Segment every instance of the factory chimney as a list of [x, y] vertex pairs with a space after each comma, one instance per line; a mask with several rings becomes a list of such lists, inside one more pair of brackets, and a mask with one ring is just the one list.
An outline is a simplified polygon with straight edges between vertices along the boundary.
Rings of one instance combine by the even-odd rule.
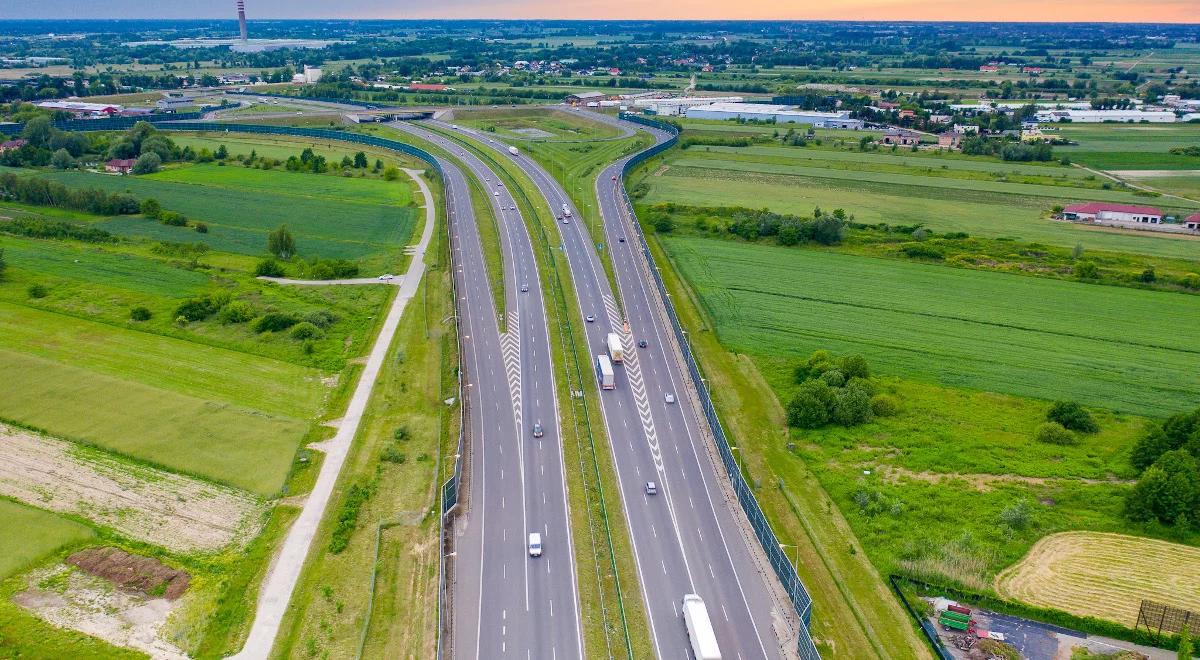
[[245, 4], [244, 0], [238, 0], [236, 2], [241, 41], [245, 44], [248, 40], [248, 36], [247, 29], [245, 11]]

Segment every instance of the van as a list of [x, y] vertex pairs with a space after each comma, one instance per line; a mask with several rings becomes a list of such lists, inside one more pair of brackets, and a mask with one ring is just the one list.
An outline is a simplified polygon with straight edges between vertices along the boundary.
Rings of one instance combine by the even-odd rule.
[[542, 554], [542, 542], [541, 533], [534, 532], [529, 534], [528, 541], [528, 553], [530, 557], [540, 557]]

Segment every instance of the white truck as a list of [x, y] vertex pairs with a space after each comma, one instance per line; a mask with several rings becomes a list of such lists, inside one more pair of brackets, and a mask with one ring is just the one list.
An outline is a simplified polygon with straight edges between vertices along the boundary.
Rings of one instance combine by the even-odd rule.
[[686, 594], [682, 601], [683, 614], [693, 652], [697, 660], [721, 660], [722, 657], [706, 607], [701, 597], [695, 594]]
[[623, 360], [623, 347], [618, 333], [608, 333], [607, 338], [607, 344], [608, 352], [611, 362], [620, 364]]
[[596, 369], [598, 381], [602, 390], [610, 390], [615, 389], [615, 379], [612, 365], [607, 355], [598, 355], [596, 358]]
[[562, 206], [563, 215], [567, 217], [571, 217], [571, 211], [568, 205], [569, 204], [564, 203]]
[[513, 156], [517, 156], [519, 155], [519, 151], [517, 147], [513, 146], [509, 146], [508, 148], [508, 152]]

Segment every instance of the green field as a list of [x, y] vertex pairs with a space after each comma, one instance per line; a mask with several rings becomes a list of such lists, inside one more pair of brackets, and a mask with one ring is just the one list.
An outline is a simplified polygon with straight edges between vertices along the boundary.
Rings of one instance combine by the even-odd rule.
[[67, 545], [92, 538], [94, 534], [90, 528], [60, 516], [6, 500], [0, 498], [0, 518], [3, 522], [5, 533], [0, 535], [0, 579], [6, 578], [60, 548]]
[[541, 109], [506, 109], [486, 109], [456, 112], [454, 123], [482, 130], [494, 130], [498, 136], [511, 139], [549, 141], [579, 141], [616, 138], [621, 133], [613, 126], [585, 119], [573, 113], [562, 111], [548, 111]]
[[1067, 156], [1074, 161], [1099, 169], [1112, 170], [1161, 170], [1200, 169], [1200, 157], [1169, 154], [1170, 148], [1194, 145], [1200, 140], [1200, 124], [1098, 124], [1054, 125], [1060, 135], [1079, 144], [1055, 149], [1055, 153]]
[[862, 353], [883, 372], [958, 386], [1048, 399], [1071, 398], [1091, 405], [1144, 414], [1164, 415], [1191, 406], [1200, 384], [1200, 357], [1185, 330], [1200, 314], [1200, 300], [1190, 296], [868, 258], [824, 252], [751, 245], [705, 239], [666, 239], [665, 245], [712, 315], [723, 343], [733, 350], [764, 356], [797, 357], [817, 349]]
[[[1057, 203], [1113, 196], [1121, 201], [1160, 205], [1164, 200], [1135, 197], [1130, 193], [1059, 186], [1037, 185], [844, 169], [840, 160], [831, 168], [812, 167], [818, 160], [790, 161], [795, 164], [757, 163], [729, 159], [715, 147], [694, 147], [675, 153], [661, 166], [636, 181], [645, 188], [644, 203], [676, 203], [697, 206], [742, 206], [750, 208], [768, 208], [775, 212], [810, 215], [816, 206], [826, 210], [843, 207], [858, 223], [922, 224], [937, 232], [966, 232], [973, 235], [1043, 243], [1071, 248], [1081, 243], [1086, 249], [1188, 259], [1197, 259], [1195, 243], [1172, 236], [1119, 233], [1052, 221], [1048, 216], [1049, 209]], [[956, 161], [946, 160], [944, 164], [956, 167]], [[767, 168], [775, 171], [753, 171]]]
[[[164, 180], [147, 177], [116, 177], [77, 171], [46, 175], [71, 187], [93, 187], [113, 191], [128, 191], [140, 198], [154, 197], [165, 207], [210, 225], [209, 233], [201, 234], [177, 227], [149, 228], [154, 238], [208, 243], [217, 249], [255, 255], [265, 253], [266, 233], [282, 224], [287, 224], [296, 237], [299, 255], [354, 259], [380, 253], [391, 253], [396, 260], [400, 247], [408, 243], [414, 228], [416, 213], [412, 207], [379, 204], [380, 185], [393, 185], [399, 190], [393, 198], [408, 200], [407, 185], [265, 170], [248, 176], [244, 186], [239, 175], [255, 170], [216, 174], [204, 166], [172, 170]], [[144, 234], [133, 218], [120, 218], [100, 224], [104, 229], [121, 235]], [[307, 178], [315, 185], [316, 195], [306, 195]], [[359, 192], [367, 197], [368, 202], [355, 201]]]

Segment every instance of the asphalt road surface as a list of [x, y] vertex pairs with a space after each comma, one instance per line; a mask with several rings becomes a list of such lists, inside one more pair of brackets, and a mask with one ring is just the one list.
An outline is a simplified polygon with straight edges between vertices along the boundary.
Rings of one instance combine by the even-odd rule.
[[[697, 593], [705, 600], [724, 658], [776, 658], [782, 655], [774, 624], [791, 621], [792, 613], [771, 595], [772, 574], [761, 573], [751, 558], [747, 539], [735, 518], [743, 516], [737, 504], [724, 499], [718, 480], [728, 479], [712, 459], [699, 425], [705, 423], [691, 396], [686, 396], [687, 378], [676, 357], [675, 336], [659, 310], [655, 288], [636, 243], [620, 187], [623, 159], [603, 169], [595, 184], [603, 222], [603, 237], [597, 246], [563, 188], [536, 162], [523, 153], [514, 157], [491, 135], [459, 128], [454, 133], [469, 136], [506, 158], [512, 158], [530, 177], [559, 216], [564, 204], [571, 212], [567, 222], [557, 222], [579, 301], [581, 316], [594, 315], [597, 322], [584, 324], [593, 356], [606, 353], [606, 335], [613, 331], [621, 335], [627, 359], [616, 367], [616, 390], [600, 392], [606, 425], [656, 653], [659, 658], [690, 658], [690, 648], [680, 605], [683, 594]], [[612, 259], [625, 313], [622, 317], [601, 264], [600, 258]], [[612, 117], [588, 113], [595, 120], [631, 126]], [[656, 481], [659, 493], [652, 496], [645, 493], [646, 481]], [[658, 141], [668, 139], [668, 134], [652, 131]], [[677, 403], [667, 403], [665, 395], [674, 393]], [[639, 339], [648, 342], [647, 348], [637, 348]]]
[[[581, 659], [582, 637], [553, 367], [543, 298], [531, 241], [524, 221], [511, 195], [481, 160], [435, 134], [407, 122], [397, 122], [390, 125], [445, 148], [484, 188], [497, 217], [504, 264], [506, 333], [500, 334], [466, 176], [457, 163], [438, 157], [444, 171], [453, 250], [458, 261], [460, 327], [465, 347], [462, 359], [468, 396], [472, 470], [468, 511], [456, 519], [457, 544], [453, 650], [457, 658]], [[528, 533], [541, 532], [544, 549], [541, 557], [528, 556]], [[541, 425], [544, 437], [533, 438], [533, 425]]]

